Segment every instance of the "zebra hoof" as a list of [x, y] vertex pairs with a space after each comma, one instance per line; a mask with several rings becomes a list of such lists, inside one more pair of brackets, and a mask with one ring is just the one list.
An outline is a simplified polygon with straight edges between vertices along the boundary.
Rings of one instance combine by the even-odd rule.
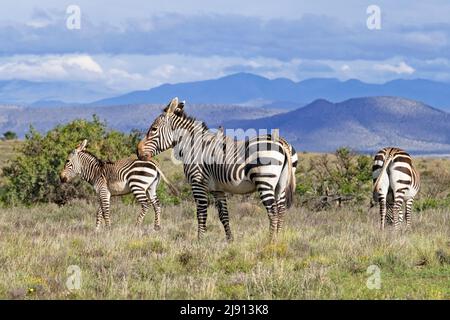
[[154, 229], [155, 231], [159, 231], [161, 228], [161, 226], [159, 225], [154, 225]]

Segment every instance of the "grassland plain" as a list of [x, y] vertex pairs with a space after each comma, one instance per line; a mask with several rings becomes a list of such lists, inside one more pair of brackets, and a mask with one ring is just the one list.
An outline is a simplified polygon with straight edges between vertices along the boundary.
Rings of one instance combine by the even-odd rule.
[[[231, 224], [236, 240], [228, 245], [214, 207], [209, 208], [208, 229], [205, 239], [198, 243], [196, 237], [196, 222], [194, 201], [184, 200], [176, 205], [163, 206], [161, 231], [153, 231], [153, 211], [149, 212], [142, 227], [136, 229], [134, 222], [139, 210], [138, 206], [117, 200], [113, 201], [111, 217], [113, 225], [111, 229], [94, 233], [96, 205], [88, 201], [74, 201], [62, 207], [50, 204], [0, 209], [0, 298], [7, 299], [241, 299], [450, 299], [450, 210], [445, 208], [425, 209], [413, 213], [413, 230], [395, 234], [389, 229], [383, 233], [378, 230], [378, 214], [376, 209], [368, 210], [366, 205], [353, 205], [316, 212], [297, 206], [288, 211], [286, 228], [274, 244], [268, 243], [268, 219], [263, 209], [253, 197], [232, 196], [229, 202]], [[160, 157], [162, 168], [181, 189], [187, 188], [182, 181], [181, 167], [172, 165], [167, 154]], [[81, 287], [76, 290], [69, 290], [66, 285], [69, 275], [68, 266], [77, 265], [81, 271]], [[366, 272], [371, 265], [379, 267], [381, 283], [380, 289], [368, 289], [367, 283], [374, 274]], [[422, 171], [439, 166], [448, 168], [448, 160], [421, 160]]]

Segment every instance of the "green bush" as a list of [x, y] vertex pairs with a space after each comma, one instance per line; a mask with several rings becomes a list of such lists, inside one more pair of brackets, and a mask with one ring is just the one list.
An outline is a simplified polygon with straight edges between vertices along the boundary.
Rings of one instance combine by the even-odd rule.
[[371, 196], [372, 166], [372, 161], [369, 156], [357, 154], [346, 148], [341, 148], [335, 151], [334, 158], [326, 154], [311, 158], [309, 162], [301, 161], [301, 154], [297, 174], [297, 182], [296, 193], [299, 195], [300, 203], [305, 204], [311, 203], [315, 206], [316, 202], [322, 197], [327, 196], [350, 196], [357, 202], [366, 201]]
[[127, 134], [105, 129], [107, 125], [94, 116], [92, 121], [76, 120], [65, 125], [59, 125], [45, 135], [42, 135], [32, 128], [19, 148], [17, 157], [10, 162], [3, 170], [5, 183], [1, 191], [2, 202], [7, 205], [24, 204], [28, 205], [40, 202], [45, 203], [51, 202], [61, 204], [76, 198], [92, 199], [94, 195], [91, 187], [78, 179], [69, 184], [61, 184], [59, 176], [69, 152], [75, 148], [83, 139], [89, 139], [88, 150], [101, 159], [114, 161], [134, 154], [140, 136], [135, 132]]
[[4, 141], [5, 140], [14, 140], [18, 138], [16, 133], [12, 131], [8, 131], [3, 134]]

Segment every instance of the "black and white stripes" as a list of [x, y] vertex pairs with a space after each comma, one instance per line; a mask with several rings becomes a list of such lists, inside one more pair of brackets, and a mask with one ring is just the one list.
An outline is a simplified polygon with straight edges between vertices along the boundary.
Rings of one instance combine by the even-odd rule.
[[373, 179], [373, 199], [379, 203], [381, 220], [380, 225], [381, 229], [385, 228], [386, 214], [394, 225], [394, 229], [398, 229], [400, 223], [403, 218], [401, 212], [403, 204], [405, 204], [405, 214], [406, 226], [410, 228], [411, 222], [411, 216], [413, 200], [420, 187], [420, 177], [412, 162], [411, 156], [403, 150], [398, 148], [388, 147], [382, 149], [375, 155], [372, 169]]
[[99, 208], [97, 212], [96, 225], [96, 230], [98, 230], [103, 219], [107, 227], [110, 226], [110, 196], [124, 195], [132, 192], [141, 206], [141, 211], [137, 219], [137, 225], [141, 224], [148, 209], [148, 200], [151, 203], [155, 211], [155, 217], [154, 226], [155, 230], [160, 229], [160, 218], [161, 208], [156, 192], [157, 187], [161, 177], [167, 183], [172, 192], [176, 193], [176, 189], [170, 184], [161, 171], [153, 161], [142, 161], [134, 159], [123, 159], [113, 163], [101, 161], [93, 155], [85, 150], [88, 140], [84, 140], [78, 147], [69, 154], [63, 170], [60, 175], [62, 182], [67, 182], [77, 176], [91, 184], [94, 188], [97, 194], [99, 202]]
[[184, 104], [175, 97], [160, 116], [151, 125], [146, 136], [138, 145], [138, 155], [141, 160], [149, 159], [166, 150], [172, 148], [176, 157], [183, 162], [185, 175], [191, 187], [197, 208], [198, 230], [198, 235], [200, 239], [206, 230], [206, 224], [208, 201], [208, 193], [212, 193], [228, 240], [233, 238], [230, 227], [225, 193], [242, 194], [258, 191], [261, 200], [269, 215], [271, 237], [282, 228], [285, 211], [291, 204], [295, 187], [295, 167], [297, 160], [294, 149], [285, 140], [269, 135], [260, 135], [244, 141], [237, 141], [225, 136], [223, 132], [213, 133], [209, 131], [205, 124], [187, 116], [183, 110]]

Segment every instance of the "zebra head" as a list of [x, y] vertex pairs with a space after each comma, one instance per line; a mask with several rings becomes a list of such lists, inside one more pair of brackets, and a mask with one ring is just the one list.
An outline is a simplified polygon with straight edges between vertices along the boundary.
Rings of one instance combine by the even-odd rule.
[[179, 102], [177, 97], [171, 100], [171, 101], [164, 110], [162, 114], [156, 118], [150, 127], [145, 137], [139, 142], [137, 149], [137, 154], [140, 160], [147, 160], [174, 146], [174, 139], [177, 123], [179, 123], [183, 113], [184, 101]]
[[80, 152], [84, 151], [86, 147], [88, 141], [86, 139], [83, 141], [71, 152], [67, 158], [65, 165], [60, 175], [61, 182], [63, 183], [68, 182], [78, 175], [80, 175], [82, 170], [82, 166], [80, 162], [80, 158], [79, 156]]

